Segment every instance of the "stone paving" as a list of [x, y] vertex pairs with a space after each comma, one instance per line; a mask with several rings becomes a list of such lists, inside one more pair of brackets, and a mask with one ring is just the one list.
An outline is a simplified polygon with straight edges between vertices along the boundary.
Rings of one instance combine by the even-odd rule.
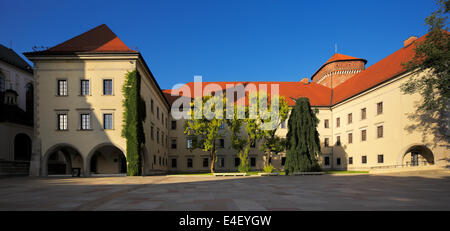
[[355, 175], [351, 174], [314, 176], [230, 177], [196, 176], [178, 176], [118, 177], [67, 178], [57, 177], [36, 178], [28, 177], [0, 178], [0, 210], [10, 211], [15, 210], [76, 210], [80, 211], [131, 210], [178, 210], [187, 211], [210, 210], [256, 210], [260, 211], [273, 210], [450, 210], [450, 171], [442, 170], [376, 175], [363, 174]]

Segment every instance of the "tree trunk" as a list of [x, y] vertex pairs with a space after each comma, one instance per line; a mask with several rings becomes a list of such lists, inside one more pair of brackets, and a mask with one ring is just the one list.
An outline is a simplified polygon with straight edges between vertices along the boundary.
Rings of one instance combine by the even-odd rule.
[[214, 145], [210, 152], [210, 172], [213, 173], [214, 173], [215, 161], [215, 145]]
[[268, 150], [266, 150], [265, 155], [266, 153], [265, 166], [268, 166], [269, 165], [269, 161], [271, 154], [270, 156], [271, 152]]

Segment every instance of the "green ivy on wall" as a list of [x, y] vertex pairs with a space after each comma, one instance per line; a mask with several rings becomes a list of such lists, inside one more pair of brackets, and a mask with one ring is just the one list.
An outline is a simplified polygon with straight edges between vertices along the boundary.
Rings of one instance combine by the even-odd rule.
[[141, 151], [142, 147], [145, 143], [145, 137], [143, 127], [143, 123], [146, 117], [146, 111], [145, 102], [141, 97], [140, 93], [141, 83], [141, 77], [138, 71], [135, 70], [126, 74], [126, 78], [122, 90], [125, 98], [123, 102], [124, 111], [123, 122], [122, 137], [126, 138], [127, 176], [137, 176], [143, 174], [142, 169], [142, 153]]

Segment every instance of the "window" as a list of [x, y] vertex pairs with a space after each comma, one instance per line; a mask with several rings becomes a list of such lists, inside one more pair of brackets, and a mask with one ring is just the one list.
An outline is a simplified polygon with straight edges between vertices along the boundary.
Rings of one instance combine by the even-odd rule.
[[151, 139], [154, 140], [154, 128], [155, 127], [151, 126]]
[[256, 158], [255, 157], [251, 157], [250, 160], [250, 165], [251, 167], [255, 167], [256, 165]]
[[349, 157], [349, 164], [353, 164], [353, 157]]
[[367, 156], [362, 156], [362, 164], [366, 164], [367, 162]]
[[362, 141], [366, 141], [366, 137], [367, 139], [366, 134], [366, 130], [361, 130], [361, 139]]
[[282, 157], [281, 161], [281, 165], [284, 166], [286, 161], [286, 157]]
[[85, 96], [85, 95], [89, 95], [90, 93], [90, 84], [89, 80], [81, 80], [81, 86], [80, 91], [81, 89], [80, 95]]
[[383, 112], [383, 102], [379, 102], [378, 104], [377, 102], [377, 115], [384, 113]]
[[383, 136], [383, 126], [377, 126], [377, 138], [382, 138]]
[[235, 158], [234, 165], [235, 163], [235, 167], [238, 167], [240, 164], [240, 158]]
[[254, 141], [251, 141], [250, 147], [253, 148], [257, 147], [256, 146], [256, 141], [252, 140]]
[[153, 162], [156, 166], [156, 154], [153, 159], [154, 160]]
[[83, 130], [87, 130], [91, 129], [90, 122], [90, 114], [86, 113], [88, 114], [81, 114], [81, 125], [80, 129]]
[[172, 130], [176, 130], [177, 126], [177, 121], [176, 120], [172, 120], [171, 123], [171, 128]]
[[338, 118], [340, 117], [336, 118], [336, 127], [340, 127], [340, 118]]
[[112, 79], [104, 79], [103, 82], [103, 95], [112, 95], [113, 93]]
[[177, 147], [177, 139], [176, 138], [172, 138], [171, 141], [171, 147], [172, 149], [176, 149]]
[[281, 127], [282, 129], [286, 128], [286, 122], [284, 121], [281, 122]]
[[104, 129], [113, 129], [113, 115], [110, 113], [106, 113], [108, 114], [103, 114], [104, 124]]
[[225, 129], [225, 124], [223, 123], [221, 123], [219, 127], [220, 131], [221, 130]]
[[336, 139], [336, 145], [339, 146], [341, 145], [340, 136], [337, 136]]
[[159, 156], [159, 165], [162, 166], [161, 156], [160, 158]]
[[67, 114], [58, 114], [58, 130], [68, 130], [68, 123], [67, 118], [68, 118]]
[[159, 120], [160, 117], [159, 112], [159, 107], [157, 105], [156, 109], [157, 107], [157, 119]]
[[58, 80], [58, 95], [61, 96], [67, 96], [68, 94], [67, 84], [67, 80]]
[[324, 126], [325, 128], [329, 128], [329, 121], [330, 120], [326, 119], [324, 121]]
[[324, 159], [324, 164], [325, 166], [329, 166], [330, 162], [329, 163], [329, 158], [327, 155]]
[[324, 145], [325, 147], [329, 147], [329, 138], [325, 138], [324, 141]]
[[348, 133], [348, 142], [350, 145], [353, 141], [353, 138], [352, 133]]
[[384, 157], [382, 154], [377, 156], [379, 157], [376, 159], [378, 159], [378, 163], [383, 163], [384, 161]]
[[209, 165], [209, 158], [203, 158], [203, 167], [208, 167]]
[[177, 168], [177, 159], [176, 158], [172, 158], [171, 161], [171, 167], [173, 168]]
[[224, 162], [225, 164], [224, 159], [225, 158], [219, 158], [219, 167], [223, 167], [221, 168], [225, 167]]
[[158, 127], [156, 134], [156, 138], [158, 145], [159, 143], [159, 129]]
[[220, 148], [224, 148], [224, 139], [219, 139], [219, 142], [218, 147]]
[[361, 120], [367, 119], [366, 118], [366, 108], [362, 108], [364, 109], [361, 109]]
[[193, 147], [193, 140], [191, 139], [187, 139], [187, 143], [186, 141], [187, 144], [187, 148], [190, 149]]
[[187, 161], [187, 168], [192, 168], [193, 167], [193, 163], [192, 158], [188, 158]]
[[336, 163], [339, 167], [341, 164], [341, 158], [337, 158], [336, 161]]
[[352, 122], [352, 113], [349, 113], [348, 116], [348, 124], [351, 124]]
[[152, 98], [151, 101], [151, 112], [154, 113], [154, 102]]
[[163, 147], [164, 145], [164, 132], [161, 132], [161, 143]]

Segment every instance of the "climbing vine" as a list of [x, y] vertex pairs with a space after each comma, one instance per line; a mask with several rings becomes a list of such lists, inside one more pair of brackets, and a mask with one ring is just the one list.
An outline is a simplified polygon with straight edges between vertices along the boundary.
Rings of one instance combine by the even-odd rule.
[[125, 82], [122, 89], [124, 96], [123, 105], [124, 109], [122, 137], [126, 138], [127, 175], [131, 176], [135, 176], [143, 174], [142, 169], [142, 160], [141, 149], [145, 142], [145, 137], [143, 127], [143, 122], [145, 121], [146, 115], [145, 101], [141, 97], [140, 93], [141, 83], [141, 77], [138, 71], [136, 70], [127, 73], [125, 77]]

